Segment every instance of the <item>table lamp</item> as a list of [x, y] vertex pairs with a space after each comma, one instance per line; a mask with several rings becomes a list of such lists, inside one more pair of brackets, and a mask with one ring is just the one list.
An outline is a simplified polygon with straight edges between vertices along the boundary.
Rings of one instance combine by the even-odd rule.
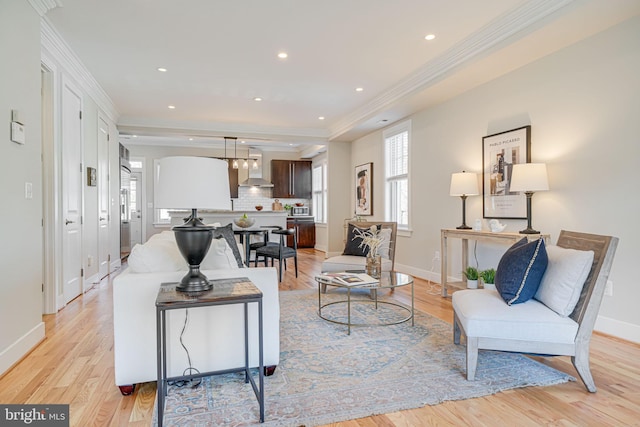
[[532, 219], [531, 199], [534, 192], [539, 191], [545, 191], [549, 190], [546, 165], [541, 163], [527, 163], [523, 164], [516, 164], [513, 168], [510, 187], [510, 191], [516, 192], [521, 191], [525, 191], [527, 206], [527, 228], [519, 232], [522, 234], [539, 234], [539, 231], [533, 229], [531, 225]]
[[191, 209], [191, 214], [184, 223], [173, 227], [178, 248], [189, 265], [189, 271], [181, 280], [175, 289], [185, 292], [197, 292], [210, 290], [212, 286], [205, 275], [200, 270], [200, 264], [208, 252], [213, 236], [213, 227], [205, 225], [198, 216], [197, 209], [218, 209], [231, 210], [231, 204], [227, 163], [222, 160], [211, 158], [179, 156], [160, 158], [156, 182], [157, 187], [155, 204], [155, 208], [178, 209]]
[[471, 229], [471, 227], [466, 225], [466, 200], [467, 196], [478, 195], [479, 193], [478, 189], [477, 174], [464, 172], [460, 173], [453, 173], [451, 178], [450, 191], [450, 196], [460, 196], [462, 200], [462, 225], [455, 228], [459, 229]]

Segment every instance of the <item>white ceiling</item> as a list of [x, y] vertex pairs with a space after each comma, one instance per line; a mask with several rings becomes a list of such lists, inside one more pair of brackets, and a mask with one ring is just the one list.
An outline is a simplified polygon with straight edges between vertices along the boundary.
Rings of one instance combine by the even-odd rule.
[[[138, 135], [128, 142], [190, 145], [220, 143], [222, 136], [234, 136], [260, 148], [291, 147], [298, 149], [332, 140], [351, 140], [465, 91], [640, 13], [639, 0], [291, 0], [108, 0], [61, 0], [63, 6], [48, 11], [46, 18], [67, 43], [112, 100], [120, 116], [117, 125], [123, 135]], [[276, 56], [283, 50], [290, 56], [283, 61]], [[425, 34], [436, 34], [434, 41], [425, 41]], [[158, 66], [168, 70], [165, 74], [157, 71]]]

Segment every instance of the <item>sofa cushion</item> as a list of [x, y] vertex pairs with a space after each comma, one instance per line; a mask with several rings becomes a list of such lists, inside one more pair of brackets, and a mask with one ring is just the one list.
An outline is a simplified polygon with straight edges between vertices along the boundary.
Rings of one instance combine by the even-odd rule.
[[223, 237], [231, 249], [237, 262], [237, 266], [240, 268], [244, 267], [243, 261], [234, 235], [231, 222], [225, 226], [214, 228], [213, 235], [214, 239], [217, 239]]
[[187, 263], [180, 253], [174, 238], [173, 237], [173, 232], [162, 232], [165, 233], [170, 233], [171, 240], [165, 235], [154, 235], [144, 244], [136, 244], [132, 249], [127, 261], [128, 265], [132, 272], [139, 273], [164, 272], [184, 271], [188, 269]]
[[462, 290], [454, 292], [452, 296], [452, 306], [467, 336], [472, 337], [481, 337], [510, 340], [524, 340], [532, 342], [553, 342], [567, 344], [574, 343], [578, 328], [578, 324], [570, 318], [561, 316], [538, 301], [533, 299], [523, 303], [511, 306], [505, 305], [500, 295], [495, 290], [481, 289], [479, 290]]
[[594, 257], [594, 251], [583, 251], [551, 245], [547, 247], [548, 265], [535, 296], [535, 298], [562, 316], [569, 316], [573, 311], [579, 299], [582, 289], [590, 271]]
[[509, 305], [522, 303], [532, 298], [536, 293], [548, 263], [544, 240], [540, 238], [536, 241], [528, 242], [527, 238], [523, 238], [508, 249], [500, 260], [496, 271], [495, 282], [496, 288], [505, 302]]
[[202, 270], [234, 269], [239, 269], [234, 253], [224, 238], [221, 237], [217, 239], [213, 239], [209, 250], [202, 262], [200, 268]]

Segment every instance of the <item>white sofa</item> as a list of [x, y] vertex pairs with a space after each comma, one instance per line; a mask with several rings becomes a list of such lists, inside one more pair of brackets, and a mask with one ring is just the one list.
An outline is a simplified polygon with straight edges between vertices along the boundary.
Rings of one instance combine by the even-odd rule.
[[[113, 280], [115, 382], [124, 394], [130, 394], [137, 383], [157, 380], [156, 314], [155, 301], [161, 283], [178, 281], [185, 275], [186, 263], [183, 268], [170, 243], [172, 234], [167, 234], [151, 240], [137, 250], [132, 251], [129, 267]], [[189, 351], [193, 367], [202, 372], [242, 367], [244, 363], [243, 305], [237, 305], [197, 308], [188, 311], [188, 323], [182, 340]], [[248, 277], [263, 293], [264, 364], [267, 374], [272, 373], [279, 362], [279, 302], [277, 277], [275, 268], [238, 268], [230, 258], [228, 267], [213, 270], [203, 269], [204, 274], [210, 279]], [[185, 310], [172, 310], [167, 312], [167, 348], [168, 376], [182, 375], [189, 366], [187, 354], [180, 344], [180, 334], [185, 321]], [[250, 366], [258, 366], [257, 324], [257, 304], [249, 304], [249, 317]], [[147, 256], [151, 247], [154, 259], [162, 259], [162, 263], [142, 262], [143, 258], [135, 255], [144, 249]], [[217, 268], [227, 262], [218, 256]], [[181, 268], [181, 271], [148, 271], [156, 269], [163, 270]], [[219, 247], [229, 246], [222, 242]]]

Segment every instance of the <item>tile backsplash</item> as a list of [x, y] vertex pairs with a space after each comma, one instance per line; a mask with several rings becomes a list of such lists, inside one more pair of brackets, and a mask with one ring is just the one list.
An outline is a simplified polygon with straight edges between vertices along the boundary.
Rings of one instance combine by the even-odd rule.
[[[254, 211], [256, 205], [263, 205], [263, 211], [272, 211], [272, 204], [275, 199], [271, 197], [272, 195], [272, 188], [250, 187], [239, 187], [238, 198], [233, 199], [233, 210], [238, 211]], [[309, 200], [305, 199], [278, 199], [283, 205], [288, 204], [303, 203], [307, 206], [310, 206]]]

